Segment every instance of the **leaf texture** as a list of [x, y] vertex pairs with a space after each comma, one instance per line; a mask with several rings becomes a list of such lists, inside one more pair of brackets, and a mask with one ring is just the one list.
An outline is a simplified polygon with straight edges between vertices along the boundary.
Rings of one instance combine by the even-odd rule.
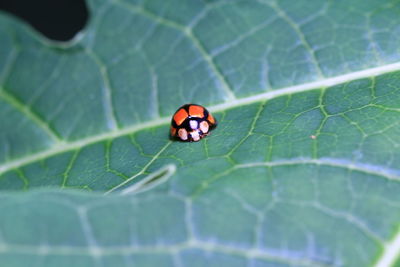
[[[0, 262], [10, 266], [231, 266], [387, 266], [395, 263], [400, 251], [400, 151], [400, 64], [399, 5], [398, 1], [178, 1], [110, 1], [90, 0], [91, 19], [86, 29], [68, 43], [55, 43], [45, 39], [24, 24], [5, 14], [0, 15], [0, 212]], [[183, 103], [203, 104], [215, 115], [219, 124], [210, 136], [197, 143], [174, 142], [168, 138], [170, 115]]]

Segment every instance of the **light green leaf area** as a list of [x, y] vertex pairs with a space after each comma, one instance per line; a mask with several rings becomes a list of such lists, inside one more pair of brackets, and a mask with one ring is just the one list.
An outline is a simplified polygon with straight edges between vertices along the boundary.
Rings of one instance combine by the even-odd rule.
[[[388, 266], [396, 263], [400, 250], [400, 10], [399, 1], [308, 1], [167, 1], [89, 0], [91, 18], [86, 28], [70, 43], [55, 43], [47, 40], [21, 22], [5, 14], [0, 15], [0, 190], [0, 266], [190, 266]], [[174, 111], [185, 102], [205, 105], [218, 120], [218, 126], [209, 136], [195, 144], [169, 140], [169, 122]]]

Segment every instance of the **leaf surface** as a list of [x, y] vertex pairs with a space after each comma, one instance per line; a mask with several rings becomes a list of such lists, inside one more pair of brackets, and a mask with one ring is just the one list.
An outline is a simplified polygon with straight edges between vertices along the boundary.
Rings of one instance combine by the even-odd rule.
[[[0, 18], [0, 187], [3, 192], [0, 196], [0, 261], [8, 266], [131, 266], [365, 266], [371, 265], [385, 266], [396, 261], [400, 250], [400, 150], [400, 71], [399, 6], [397, 1], [229, 1], [203, 2], [181, 1], [106, 1], [90, 0], [91, 19], [85, 30], [69, 43], [55, 43], [45, 39], [24, 24], [4, 14]], [[218, 119], [218, 126], [210, 136], [197, 143], [172, 142], [168, 137], [170, 115], [183, 103], [198, 103], [206, 106]], [[56, 189], [86, 189], [82, 192]]]

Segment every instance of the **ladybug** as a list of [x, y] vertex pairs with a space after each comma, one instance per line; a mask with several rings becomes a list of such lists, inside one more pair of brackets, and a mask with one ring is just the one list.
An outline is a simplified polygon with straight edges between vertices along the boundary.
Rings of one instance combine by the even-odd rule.
[[216, 126], [216, 121], [212, 115], [203, 106], [195, 104], [185, 104], [178, 109], [174, 114], [172, 118], [170, 132], [171, 136], [178, 138], [183, 141], [194, 142], [198, 141], [202, 138], [208, 135], [210, 130]]

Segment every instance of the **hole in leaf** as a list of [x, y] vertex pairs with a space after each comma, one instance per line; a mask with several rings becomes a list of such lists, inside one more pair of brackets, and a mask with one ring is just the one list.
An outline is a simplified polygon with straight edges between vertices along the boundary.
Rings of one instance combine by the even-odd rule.
[[0, 3], [0, 9], [8, 12], [28, 22], [34, 28], [49, 39], [57, 41], [66, 41], [72, 39], [86, 24], [88, 17], [88, 11], [84, 0], [30, 0], [2, 0]]

